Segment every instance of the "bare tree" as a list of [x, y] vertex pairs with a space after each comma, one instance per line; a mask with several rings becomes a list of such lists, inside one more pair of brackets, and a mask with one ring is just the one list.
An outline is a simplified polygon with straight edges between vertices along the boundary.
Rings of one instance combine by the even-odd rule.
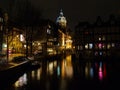
[[[41, 21], [42, 15], [41, 11], [34, 7], [32, 5], [28, 0], [23, 0], [19, 1], [19, 0], [15, 2], [16, 6], [15, 4], [15, 9], [13, 11], [15, 12], [14, 16], [14, 18], [15, 16], [14, 21], [18, 23], [16, 24], [24, 28], [25, 29], [26, 43], [26, 54], [27, 56], [29, 52], [32, 53], [32, 46], [33, 38], [34, 34], [33, 36], [33, 32], [35, 29], [34, 28], [39, 25], [39, 24]], [[30, 51], [28, 51], [28, 45], [30, 47]]]

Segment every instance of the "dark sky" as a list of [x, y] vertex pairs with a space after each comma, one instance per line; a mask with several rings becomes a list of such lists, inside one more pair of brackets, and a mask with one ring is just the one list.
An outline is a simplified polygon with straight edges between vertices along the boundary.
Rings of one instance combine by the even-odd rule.
[[[108, 18], [110, 14], [120, 15], [120, 0], [29, 0], [32, 4], [34, 7], [38, 8], [43, 11], [43, 16], [46, 18], [48, 18], [54, 21], [56, 21], [57, 16], [59, 15], [60, 9], [62, 9], [65, 17], [66, 17], [67, 21], [68, 21], [68, 25], [69, 27], [73, 27], [80, 21], [87, 21], [94, 22], [96, 20], [97, 16], [101, 16], [104, 19]], [[22, 2], [22, 3], [18, 3], [22, 5], [23, 5], [23, 2], [26, 1], [27, 0], [0, 0], [0, 7], [9, 8], [7, 7], [11, 4], [14, 7], [16, 3], [10, 3], [15, 1], [18, 2]]]

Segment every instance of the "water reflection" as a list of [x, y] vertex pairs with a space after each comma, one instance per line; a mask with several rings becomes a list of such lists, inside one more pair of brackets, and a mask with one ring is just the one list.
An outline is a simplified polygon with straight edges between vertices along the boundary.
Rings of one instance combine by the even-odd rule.
[[42, 69], [41, 68], [37, 70], [37, 80], [40, 80], [42, 71]]
[[85, 74], [86, 78], [90, 78], [89, 77], [93, 78], [94, 76], [94, 70], [92, 64], [91, 66], [92, 63], [91, 62], [87, 62], [85, 68]]
[[66, 57], [65, 63], [63, 63], [64, 67], [65, 67], [64, 71], [61, 72], [64, 72], [66, 73], [66, 77], [71, 78], [73, 77], [73, 68], [71, 60], [71, 55], [70, 55]]
[[57, 69], [57, 76], [59, 77], [61, 73], [60, 70], [60, 66], [58, 66]]
[[43, 68], [40, 68], [36, 70], [33, 70], [32, 69], [31, 74], [28, 75], [30, 76], [32, 80], [40, 80], [41, 79], [42, 69]]
[[106, 78], [106, 64], [104, 62], [104, 65], [101, 61], [99, 64], [98, 76], [99, 74], [99, 80], [104, 80], [102, 79]]
[[17, 89], [17, 87], [21, 87], [27, 84], [27, 74], [26, 73], [18, 79], [15, 83], [14, 85]]
[[[85, 69], [85, 77], [88, 78], [92, 78], [102, 80], [106, 78], [106, 63], [104, 62], [105, 63], [101, 62], [86, 62]], [[96, 77], [97, 76], [99, 77]]]
[[57, 67], [57, 61], [52, 61], [54, 62], [47, 62], [47, 74], [49, 75], [53, 75], [55, 70]]
[[58, 77], [61, 76], [61, 78], [72, 78], [73, 76], [73, 68], [72, 64], [71, 60], [72, 62], [71, 55], [70, 55], [68, 56], [67, 56], [61, 60], [60, 61], [58, 60], [50, 62], [47, 62], [47, 73], [48, 75], [52, 75], [56, 73], [57, 70], [57, 75]]
[[[30, 71], [26, 73], [15, 82], [14, 85], [16, 87], [22, 87], [26, 85], [33, 87], [33, 86], [36, 87], [43, 88], [45, 90], [53, 90], [53, 88], [59, 88], [59, 90], [66, 90], [66, 88], [70, 86], [70, 82], [71, 83], [76, 83], [77, 81], [81, 83], [86, 83], [86, 81], [91, 81], [93, 82], [95, 80], [99, 81], [103, 81], [107, 78], [108, 72], [107, 68], [108, 68], [106, 63], [102, 61], [89, 61], [91, 60], [81, 62], [80, 60], [73, 59], [72, 55], [68, 55], [65, 57], [61, 58], [58, 60], [52, 60], [50, 61], [48, 60], [41, 62], [41, 67], [37, 69], [33, 70]], [[26, 90], [29, 90], [27, 87], [26, 88]], [[73, 85], [75, 84], [71, 84]]]

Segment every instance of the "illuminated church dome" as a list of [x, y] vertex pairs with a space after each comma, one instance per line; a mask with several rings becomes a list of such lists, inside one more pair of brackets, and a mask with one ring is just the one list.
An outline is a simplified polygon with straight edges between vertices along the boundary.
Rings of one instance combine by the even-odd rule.
[[61, 9], [60, 14], [57, 18], [56, 23], [62, 27], [65, 28], [67, 23], [67, 21], [65, 17], [63, 15], [63, 11]]

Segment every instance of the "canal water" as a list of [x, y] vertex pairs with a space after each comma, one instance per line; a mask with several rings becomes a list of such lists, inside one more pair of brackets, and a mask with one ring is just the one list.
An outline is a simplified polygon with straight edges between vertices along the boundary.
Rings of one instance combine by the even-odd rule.
[[112, 89], [116, 90], [120, 89], [120, 62], [115, 62], [115, 59], [112, 63], [112, 60], [96, 60], [85, 60], [73, 57], [72, 55], [64, 55], [57, 59], [48, 60], [44, 60], [40, 62], [41, 66], [38, 68], [31, 69], [23, 73], [16, 81], [11, 84], [4, 87], [5, 88], [0, 88], [0, 90], [88, 90], [86, 89], [93, 90], [102, 90], [107, 89], [105, 90]]

